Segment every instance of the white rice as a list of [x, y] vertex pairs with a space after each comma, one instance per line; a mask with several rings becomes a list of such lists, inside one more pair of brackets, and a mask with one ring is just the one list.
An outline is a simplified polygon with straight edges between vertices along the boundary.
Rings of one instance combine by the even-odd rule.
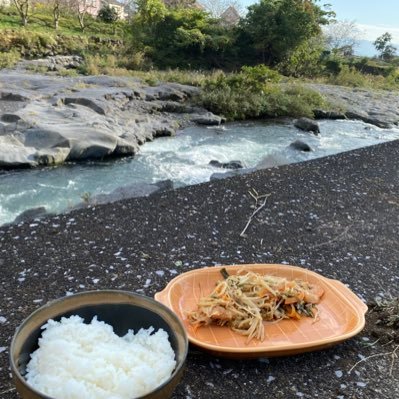
[[62, 318], [60, 322], [50, 320], [42, 327], [44, 331], [39, 341], [39, 348], [31, 355], [31, 359], [27, 366], [27, 373], [25, 377], [28, 383], [37, 390], [47, 395], [57, 399], [132, 399], [146, 394], [153, 390], [164, 382], [170, 377], [176, 365], [174, 352], [169, 342], [167, 333], [161, 329], [154, 333], [152, 326], [149, 330], [142, 329], [135, 334], [131, 330], [122, 338], [114, 334], [112, 326], [93, 318], [90, 324], [85, 324], [83, 319], [78, 316], [72, 316], [68, 318]]

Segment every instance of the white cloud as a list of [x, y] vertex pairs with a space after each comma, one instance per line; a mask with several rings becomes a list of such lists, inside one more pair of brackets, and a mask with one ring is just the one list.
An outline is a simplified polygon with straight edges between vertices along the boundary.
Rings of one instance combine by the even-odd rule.
[[360, 24], [356, 24], [361, 32], [363, 39], [373, 42], [376, 38], [380, 36], [386, 32], [389, 32], [392, 36], [392, 43], [399, 43], [399, 27], [386, 26], [382, 25], [372, 25]]

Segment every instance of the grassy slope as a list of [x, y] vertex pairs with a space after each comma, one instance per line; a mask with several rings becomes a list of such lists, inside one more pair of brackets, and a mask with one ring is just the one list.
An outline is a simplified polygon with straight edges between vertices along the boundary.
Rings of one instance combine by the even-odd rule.
[[61, 15], [59, 23], [59, 29], [56, 31], [53, 26], [51, 10], [37, 6], [29, 18], [29, 22], [26, 28], [21, 26], [20, 18], [13, 7], [0, 8], [0, 32], [6, 30], [16, 30], [36, 32], [57, 35], [82, 36], [94, 36], [98, 37], [119, 39], [123, 38], [126, 28], [126, 24], [122, 22], [111, 24], [104, 23], [89, 16], [87, 18], [87, 28], [82, 32], [76, 16], [65, 14]]

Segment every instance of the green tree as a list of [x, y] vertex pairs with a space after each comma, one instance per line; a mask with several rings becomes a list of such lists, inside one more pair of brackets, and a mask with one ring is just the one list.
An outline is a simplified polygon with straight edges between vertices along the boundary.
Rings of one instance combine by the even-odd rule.
[[13, 0], [13, 2], [20, 16], [22, 25], [25, 26], [28, 24], [29, 16], [31, 5], [31, 1], [29, 0]]
[[322, 63], [322, 57], [324, 50], [324, 44], [321, 36], [316, 36], [302, 43], [284, 60], [277, 66], [280, 72], [287, 75], [298, 77], [314, 77], [320, 74], [323, 70]]
[[254, 62], [259, 62], [271, 65], [277, 64], [283, 60], [300, 45], [305, 41], [320, 34], [321, 30], [320, 25], [328, 23], [330, 17], [335, 15], [329, 11], [325, 11], [312, 0], [260, 0], [260, 2], [249, 7], [246, 17], [242, 19], [240, 28], [241, 32], [240, 45], [245, 47], [245, 42], [247, 45], [247, 52], [252, 49]]
[[163, 20], [167, 13], [167, 9], [163, 0], [136, 0], [136, 4], [137, 10], [136, 19], [138, 23], [145, 24], [152, 26], [157, 23]]
[[119, 17], [118, 12], [112, 7], [108, 4], [109, 5], [104, 5], [100, 10], [98, 14], [98, 18], [102, 21], [108, 23], [113, 23], [117, 21]]
[[159, 68], [172, 67], [188, 68], [193, 67], [223, 67], [226, 59], [234, 57], [230, 54], [234, 40], [233, 35], [205, 12], [197, 8], [187, 7], [172, 7], [167, 10], [162, 19], [153, 22], [151, 29], [137, 18], [134, 22], [133, 37], [135, 50], [143, 51]]
[[392, 36], [390, 33], [386, 32], [375, 40], [374, 45], [376, 49], [380, 54], [380, 58], [384, 60], [384, 61], [388, 61], [392, 59], [393, 58], [395, 54], [397, 49], [392, 44]]

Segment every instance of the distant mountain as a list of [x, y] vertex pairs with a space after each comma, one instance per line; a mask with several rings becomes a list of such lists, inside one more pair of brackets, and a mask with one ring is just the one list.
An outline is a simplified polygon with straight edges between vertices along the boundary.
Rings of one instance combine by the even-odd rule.
[[[366, 40], [359, 40], [358, 42], [358, 46], [355, 47], [355, 54], [361, 56], [363, 56], [372, 57], [377, 55], [377, 52], [373, 44], [373, 42]], [[398, 55], [399, 53], [399, 44], [393, 44], [398, 50]]]

